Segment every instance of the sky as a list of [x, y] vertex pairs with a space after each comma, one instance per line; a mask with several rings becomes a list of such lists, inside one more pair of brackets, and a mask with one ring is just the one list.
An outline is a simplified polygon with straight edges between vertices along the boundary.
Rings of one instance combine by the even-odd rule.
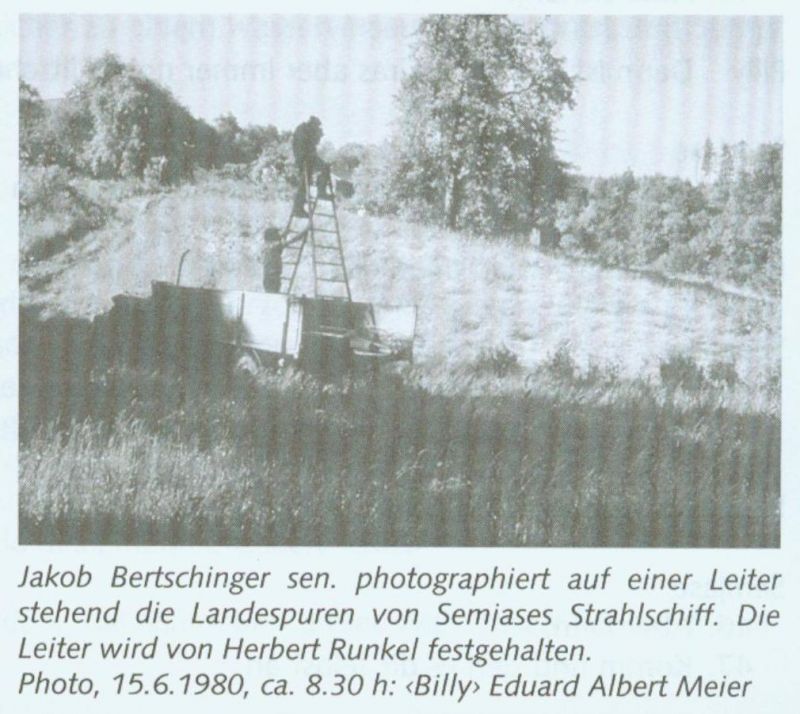
[[[77, 80], [84, 64], [108, 50], [137, 65], [149, 76], [166, 86], [193, 114], [209, 121], [230, 110], [242, 124], [271, 124], [290, 130], [313, 113], [321, 118], [327, 139], [338, 145], [348, 142], [377, 143], [389, 136], [396, 117], [394, 100], [403, 76], [412, 67], [414, 32], [420, 17], [409, 15], [265, 16], [225, 15], [24, 15], [20, 22], [20, 76], [47, 98], [62, 97]], [[557, 125], [559, 154], [587, 175], [611, 175], [630, 169], [639, 174], [662, 174], [698, 178], [700, 148], [707, 137], [718, 143], [782, 141], [782, 27], [780, 17], [712, 16], [593, 16], [514, 16], [521, 24], [541, 23], [570, 74], [578, 75], [575, 109], [563, 113]]]

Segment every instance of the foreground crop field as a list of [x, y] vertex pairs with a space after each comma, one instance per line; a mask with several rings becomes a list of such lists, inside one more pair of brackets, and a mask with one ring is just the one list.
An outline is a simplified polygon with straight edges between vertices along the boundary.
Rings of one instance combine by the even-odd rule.
[[779, 419], [767, 414], [737, 413], [712, 393], [698, 394], [680, 405], [646, 384], [569, 385], [542, 375], [537, 386], [517, 395], [464, 395], [455, 383], [446, 388], [423, 387], [412, 374], [323, 385], [294, 373], [221, 385], [167, 375], [149, 375], [123, 369], [92, 376], [76, 371], [72, 382], [26, 383], [28, 404], [21, 429], [20, 536], [27, 543], [96, 543], [225, 544], [775, 546], [779, 537]]
[[184, 282], [197, 285], [259, 289], [258, 234], [261, 225], [282, 220], [285, 202], [264, 200], [252, 185], [211, 179], [162, 194], [121, 197], [114, 219], [49, 260], [23, 268], [20, 337], [20, 541], [27, 543], [144, 543], [173, 544], [778, 546], [780, 527], [779, 313], [776, 305], [574, 263], [517, 245], [473, 240], [394, 220], [342, 215], [355, 297], [420, 306], [417, 364], [396, 373], [354, 376], [326, 384], [290, 369], [248, 377], [140, 363], [135, 334], [109, 350], [108, 338], [89, 319], [108, 310], [111, 296], [125, 290], [146, 295], [151, 279], [172, 279], [182, 249], [191, 249]]

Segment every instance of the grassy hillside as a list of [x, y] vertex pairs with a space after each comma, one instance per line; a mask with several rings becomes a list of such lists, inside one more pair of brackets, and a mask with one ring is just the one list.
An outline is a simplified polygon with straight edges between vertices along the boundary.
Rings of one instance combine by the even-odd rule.
[[20, 425], [20, 537], [22, 542], [466, 545], [778, 546], [780, 506], [779, 313], [775, 302], [748, 299], [555, 258], [515, 244], [474, 240], [422, 226], [343, 213], [342, 222], [355, 298], [420, 305], [418, 363], [395, 374], [352, 376], [328, 385], [290, 369], [252, 379], [215, 372], [151, 370], [136, 362], [141, 339], [124, 335], [117, 364], [96, 363], [104, 337], [89, 320], [107, 311], [116, 292], [148, 293], [151, 279], [173, 279], [181, 251], [190, 248], [183, 281], [197, 285], [259, 290], [258, 234], [265, 223], [283, 221], [289, 205], [244, 182], [206, 177], [194, 185], [144, 196], [124, 184], [81, 182], [75, 187], [95, 205], [107, 208], [105, 225], [67, 241], [60, 252], [22, 266]]
[[[506, 345], [526, 367], [533, 367], [566, 342], [579, 365], [615, 363], [626, 376], [656, 375], [661, 361], [672, 352], [687, 353], [705, 366], [717, 361], [734, 361], [741, 376], [754, 383], [764, 378], [780, 362], [779, 303], [745, 298], [701, 288], [656, 281], [638, 274], [552, 257], [516, 243], [473, 239], [427, 226], [342, 212], [341, 222], [355, 299], [419, 306], [419, 337], [416, 353], [424, 364], [452, 367], [475, 359], [483, 349]], [[23, 270], [23, 300], [75, 316], [90, 316], [109, 310], [112, 296], [121, 292], [148, 295], [151, 279], [174, 280], [181, 252], [190, 248], [183, 279], [186, 284], [260, 291], [259, 232], [268, 223], [284, 225], [290, 205], [243, 181], [210, 179], [152, 196], [123, 195], [118, 184], [84, 182], [82, 190], [96, 202], [113, 205], [120, 216], [84, 240], [58, 262], [56, 274], [43, 287], [27, 292]]]

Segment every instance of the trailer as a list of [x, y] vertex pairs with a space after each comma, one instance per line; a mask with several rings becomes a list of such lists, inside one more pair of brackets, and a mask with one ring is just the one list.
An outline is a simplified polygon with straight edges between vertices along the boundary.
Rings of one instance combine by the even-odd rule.
[[115, 297], [112, 312], [115, 333], [145, 335], [157, 346], [157, 360], [162, 363], [191, 365], [205, 358], [253, 372], [268, 365], [295, 363], [311, 371], [344, 371], [363, 365], [412, 360], [417, 318], [417, 306], [396, 306], [328, 298], [186, 286], [162, 281], [154, 281], [149, 298], [121, 295]]

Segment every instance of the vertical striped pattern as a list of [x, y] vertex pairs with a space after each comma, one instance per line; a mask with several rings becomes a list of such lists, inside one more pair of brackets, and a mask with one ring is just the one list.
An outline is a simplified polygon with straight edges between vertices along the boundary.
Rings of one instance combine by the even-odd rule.
[[250, 380], [227, 371], [223, 354], [202, 352], [203, 324], [182, 324], [172, 346], [157, 326], [131, 322], [116, 332], [102, 321], [42, 319], [24, 310], [21, 315], [20, 540], [26, 543], [76, 543], [565, 546], [775, 546], [779, 545], [780, 420], [771, 414], [743, 413], [700, 396], [679, 406], [659, 392], [619, 385], [615, 399], [596, 404], [587, 392], [564, 384], [534, 384], [524, 393], [474, 395], [458, 386], [425, 388], [415, 379], [389, 374], [345, 376], [329, 383], [289, 371]]

